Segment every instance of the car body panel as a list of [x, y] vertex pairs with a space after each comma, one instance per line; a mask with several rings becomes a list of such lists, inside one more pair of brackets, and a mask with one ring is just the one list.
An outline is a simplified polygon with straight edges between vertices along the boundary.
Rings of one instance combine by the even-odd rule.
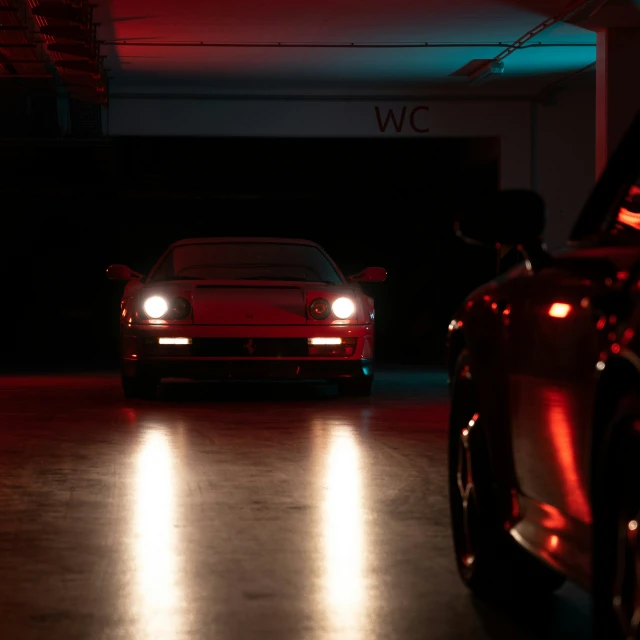
[[214, 284], [196, 286], [193, 291], [192, 304], [195, 324], [210, 325], [259, 325], [263, 324], [284, 325], [307, 325], [307, 302], [305, 292], [297, 287], [274, 283], [273, 285], [248, 286], [240, 288], [232, 285]]
[[638, 334], [640, 315], [638, 286], [626, 287], [630, 277], [639, 280], [640, 237], [623, 240], [615, 236], [615, 213], [640, 174], [640, 114], [587, 202], [568, 246], [554, 253], [550, 265], [537, 269], [527, 262], [473, 291], [459, 307], [448, 328], [448, 368], [451, 373], [461, 349], [469, 351], [489, 448], [493, 476], [497, 484], [499, 513], [506, 529], [523, 546], [588, 590], [591, 578], [593, 470], [600, 451], [607, 418], [615, 408], [616, 395], [603, 391], [604, 374], [619, 358], [627, 358], [639, 372]]

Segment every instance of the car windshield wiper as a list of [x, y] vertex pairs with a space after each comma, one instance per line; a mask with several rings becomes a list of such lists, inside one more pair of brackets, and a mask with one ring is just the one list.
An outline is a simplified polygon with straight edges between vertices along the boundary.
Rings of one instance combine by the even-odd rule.
[[178, 275], [170, 277], [162, 278], [153, 278], [151, 282], [161, 282], [177, 280], [205, 280], [201, 277], [190, 276]]
[[309, 282], [316, 282], [329, 285], [335, 285], [335, 282], [321, 280], [311, 279], [292, 277], [288, 277], [284, 278], [275, 276], [256, 276], [254, 277], [250, 277], [234, 278], [234, 279], [246, 281], [249, 280], [275, 280], [286, 281]]

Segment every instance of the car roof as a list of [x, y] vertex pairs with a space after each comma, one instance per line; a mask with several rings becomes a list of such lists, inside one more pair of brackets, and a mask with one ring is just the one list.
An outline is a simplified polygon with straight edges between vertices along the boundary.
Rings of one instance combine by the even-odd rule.
[[180, 240], [172, 244], [170, 248], [187, 245], [198, 244], [231, 243], [274, 243], [285, 244], [308, 245], [319, 247], [317, 243], [309, 240], [292, 238], [264, 237], [213, 237], [209, 238], [193, 238]]

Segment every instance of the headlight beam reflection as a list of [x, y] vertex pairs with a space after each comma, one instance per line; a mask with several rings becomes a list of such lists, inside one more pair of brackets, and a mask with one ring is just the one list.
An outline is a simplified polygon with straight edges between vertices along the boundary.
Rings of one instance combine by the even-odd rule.
[[144, 436], [136, 458], [132, 552], [136, 586], [132, 606], [139, 631], [135, 638], [154, 640], [171, 640], [180, 636], [183, 595], [179, 583], [179, 573], [175, 527], [176, 522], [174, 461], [168, 436], [160, 431], [148, 431]]
[[365, 639], [367, 626], [366, 622], [365, 549], [364, 507], [362, 493], [362, 476], [359, 445], [350, 427], [324, 424], [323, 429], [331, 428], [329, 446], [326, 456], [322, 518], [323, 536], [325, 603], [331, 629], [343, 640]]

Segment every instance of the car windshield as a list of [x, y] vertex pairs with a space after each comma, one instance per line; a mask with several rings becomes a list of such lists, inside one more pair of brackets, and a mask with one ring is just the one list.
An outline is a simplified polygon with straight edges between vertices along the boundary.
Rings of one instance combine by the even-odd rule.
[[181, 245], [171, 250], [162, 260], [152, 274], [150, 281], [185, 279], [242, 280], [279, 280], [321, 282], [332, 284], [341, 284], [342, 280], [333, 265], [317, 247], [303, 244], [262, 242], [249, 242], [227, 243], [218, 242]]

